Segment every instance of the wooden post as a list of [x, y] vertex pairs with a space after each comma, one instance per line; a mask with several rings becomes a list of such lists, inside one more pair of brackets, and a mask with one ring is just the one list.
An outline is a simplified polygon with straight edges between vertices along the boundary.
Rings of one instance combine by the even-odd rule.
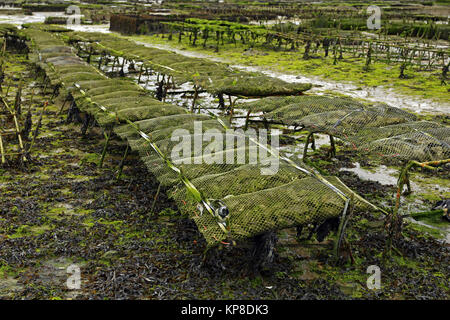
[[332, 158], [336, 156], [336, 150], [334, 138], [332, 135], [329, 135], [330, 139], [330, 144], [331, 146], [329, 156], [330, 154], [330, 158]]
[[251, 112], [251, 111], [250, 109], [247, 113], [246, 118], [244, 130], [247, 130], [248, 128], [249, 121]]
[[314, 132], [310, 132], [306, 138], [305, 147], [304, 145], [303, 159], [306, 159], [307, 157], [307, 151], [310, 140], [313, 138]]
[[125, 76], [124, 71], [124, 66], [127, 60], [124, 58], [123, 59], [120, 71], [119, 72], [120, 77], [124, 77]]
[[154, 215], [155, 215], [154, 212], [155, 205], [159, 195], [161, 186], [161, 182], [159, 185], [153, 201], [152, 207], [150, 213]]
[[1, 158], [1, 162], [3, 165], [6, 161], [5, 156], [5, 151], [3, 145], [2, 137], [0, 133], [0, 146]]
[[117, 175], [116, 179], [119, 180], [123, 170], [125, 160], [128, 154], [129, 146], [128, 142], [123, 156], [120, 163], [119, 167], [119, 171]]
[[343, 212], [340, 221], [334, 245], [334, 250], [336, 259], [336, 263], [338, 261], [339, 257], [339, 250], [343, 241], [345, 233], [345, 229], [348, 221], [353, 211], [354, 205], [354, 195], [352, 194], [350, 199], [348, 199], [345, 203]]
[[100, 70], [101, 68], [103, 56], [103, 54], [102, 54], [99, 59], [98, 69]]
[[393, 237], [395, 236], [394, 232], [395, 232], [394, 228], [398, 218], [398, 212], [400, 204], [400, 200], [404, 185], [406, 184], [409, 192], [411, 192], [411, 190], [408, 171], [413, 167], [419, 167], [426, 168], [432, 170], [436, 170], [435, 166], [439, 166], [448, 163], [450, 163], [450, 159], [446, 159], [442, 160], [425, 162], [409, 161], [403, 168], [400, 173], [397, 183], [397, 189], [394, 209], [391, 214], [386, 217], [388, 219], [386, 226], [388, 234], [384, 254], [383, 252], [383, 256], [384, 262], [391, 252], [392, 244]]
[[56, 114], [59, 115], [63, 112], [65, 105], [69, 100], [69, 97], [71, 96], [67, 95], [58, 113]]
[[112, 66], [111, 72], [114, 72], [116, 62], [117, 58], [118, 57], [114, 57], [113, 61], [113, 65]]
[[138, 84], [141, 83], [141, 78], [144, 65], [142, 62], [140, 69], [138, 79]]
[[36, 127], [34, 131], [32, 140], [27, 150], [26, 151], [29, 155], [34, 144], [38, 134], [40, 126], [42, 121], [43, 115], [48, 105], [48, 102], [46, 101], [41, 111], [40, 116], [37, 123]]
[[112, 127], [109, 132], [109, 134], [105, 132], [104, 131], [105, 141], [104, 147], [102, 152], [100, 161], [98, 167], [101, 168], [102, 168], [104, 160], [109, 142], [112, 132]]
[[191, 108], [191, 112], [194, 112], [195, 104], [198, 97], [198, 89], [197, 85], [194, 85], [194, 95], [192, 104]]

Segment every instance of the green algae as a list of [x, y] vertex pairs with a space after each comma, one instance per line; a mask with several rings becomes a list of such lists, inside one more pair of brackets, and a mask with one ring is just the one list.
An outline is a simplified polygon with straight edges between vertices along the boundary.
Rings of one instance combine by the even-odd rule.
[[[151, 232], [137, 228], [139, 224], [146, 220], [141, 216], [139, 220], [124, 221], [120, 220], [105, 220], [92, 215], [93, 211], [74, 206], [74, 210], [87, 216], [85, 222], [94, 228], [96, 223], [108, 227], [108, 233], [114, 236], [120, 245], [122, 238], [131, 240], [136, 239], [141, 240], [143, 245], [146, 241], [155, 241], [155, 250], [171, 252], [177, 252], [179, 244], [175, 242], [169, 245], [166, 241], [174, 230], [164, 226], [160, 232]], [[301, 270], [306, 270], [305, 266], [298, 265], [297, 274], [288, 269], [277, 273], [273, 279], [269, 280], [265, 277], [258, 276], [254, 279], [229, 277], [224, 281], [215, 286], [216, 293], [203, 291], [195, 293], [197, 297], [207, 299], [220, 297], [239, 298], [263, 287], [271, 285], [270, 281], [276, 281], [277, 284], [287, 278], [298, 278], [311, 276], [305, 273], [299, 274]], [[327, 279], [328, 283], [337, 283], [340, 289], [350, 297], [356, 298], [367, 297], [367, 290], [363, 290], [367, 276], [360, 257], [356, 256], [356, 263], [360, 268], [343, 271], [338, 267], [324, 265], [320, 263], [311, 262], [310, 268], [315, 270], [310, 280], [319, 275]], [[96, 256], [97, 262], [93, 258], [89, 263], [94, 264], [96, 268], [101, 270], [104, 266], [116, 268], [116, 263], [113, 259], [117, 254], [107, 251]], [[29, 290], [35, 289], [42, 293], [44, 297], [52, 299], [62, 299], [66, 296], [45, 285], [41, 286], [30, 283]], [[395, 259], [393, 263], [416, 270], [424, 265], [419, 262]], [[284, 251], [284, 256], [292, 256], [295, 251], [290, 247], [281, 246], [280, 251]], [[77, 222], [76, 217], [68, 217], [71, 226], [75, 226], [78, 232], [82, 227]], [[434, 272], [433, 275], [441, 279], [440, 286], [444, 286], [445, 275], [441, 272]], [[55, 210], [55, 215], [64, 214], [64, 208], [50, 206], [50, 211]], [[164, 218], [172, 216], [173, 210], [169, 208], [162, 210]], [[149, 293], [156, 289], [165, 290], [164, 286], [147, 286]], [[282, 291], [275, 288], [272, 290], [274, 299], [278, 298]], [[361, 220], [361, 227], [369, 226], [373, 222]], [[83, 176], [82, 174], [65, 174], [65, 176], [79, 178]], [[393, 283], [387, 282], [382, 285], [388, 289], [394, 287]], [[305, 287], [308, 280], [300, 280], [298, 286]], [[189, 249], [184, 251], [191, 256], [196, 253]], [[25, 234], [30, 231], [25, 226], [21, 232]], [[120, 201], [128, 201], [125, 193]], [[19, 214], [19, 210], [16, 206], [13, 212]], [[44, 263], [50, 257], [46, 256], [43, 260]], [[106, 171], [98, 171], [99, 176]], [[15, 179], [11, 175], [7, 181]], [[320, 166], [328, 164], [325, 160]], [[43, 264], [36, 264], [37, 269]], [[66, 265], [57, 264], [62, 268]], [[163, 219], [165, 224], [169, 219]], [[119, 258], [124, 259], [119, 252]], [[180, 291], [181, 296], [186, 292]], [[91, 275], [95, 280], [95, 273]], [[40, 232], [38, 229], [31, 232]], [[70, 190], [65, 193], [72, 194]], [[69, 227], [67, 232], [72, 232]], [[291, 262], [296, 260], [291, 257]], [[108, 200], [110, 206], [112, 200]], [[161, 221], [155, 220], [155, 224]], [[85, 246], [90, 243], [86, 241]], [[83, 151], [78, 152], [83, 155]], [[77, 233], [73, 233], [74, 238]], [[60, 165], [65, 164], [61, 161]]]
[[9, 235], [8, 234], [8, 238], [13, 239], [32, 236], [38, 236], [43, 234], [47, 231], [51, 230], [52, 227], [44, 224], [45, 225], [37, 226], [23, 225], [19, 226], [13, 234]]

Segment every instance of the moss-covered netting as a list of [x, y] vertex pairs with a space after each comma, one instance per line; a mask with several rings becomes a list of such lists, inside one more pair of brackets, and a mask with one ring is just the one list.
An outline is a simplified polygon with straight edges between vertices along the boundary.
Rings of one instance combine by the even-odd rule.
[[[214, 137], [226, 133], [228, 123], [205, 115], [188, 113], [184, 108], [161, 102], [153, 98], [139, 86], [127, 80], [110, 79], [77, 57], [70, 47], [64, 45], [63, 41], [46, 32], [30, 28], [24, 31], [31, 41], [32, 52], [30, 56], [46, 73], [53, 83], [71, 95], [78, 109], [94, 117], [103, 128], [113, 130], [120, 137], [127, 140], [132, 149], [137, 150], [148, 169], [163, 185], [167, 186], [169, 195], [176, 200], [181, 211], [193, 219], [210, 246], [231, 240], [241, 240], [267, 231], [311, 223], [319, 223], [329, 218], [340, 217], [352, 197], [355, 201], [355, 209], [361, 211], [371, 205], [356, 195], [335, 177], [323, 177], [303, 163], [294, 163], [278, 156], [276, 151], [247, 132], [228, 132], [232, 140], [240, 143], [225, 144], [221, 139], [195, 140], [207, 133]], [[172, 156], [180, 140], [200, 141], [201, 150], [211, 150], [210, 154], [198, 153], [196, 148], [184, 150], [177, 159]], [[276, 166], [272, 173], [266, 174], [270, 166]], [[217, 161], [221, 156], [225, 163]]]
[[385, 104], [365, 104], [349, 98], [340, 98], [325, 96], [305, 96], [270, 97], [251, 102], [238, 104], [239, 108], [247, 109], [251, 113], [259, 113], [264, 118], [281, 123], [303, 128], [311, 132], [329, 134], [350, 143], [355, 151], [387, 157], [393, 157], [404, 160], [433, 161], [450, 158], [450, 127], [435, 122], [425, 121], [418, 121], [417, 117], [413, 114]]
[[78, 43], [88, 47], [87, 51], [93, 50], [98, 54], [124, 58], [130, 61], [141, 61], [144, 66], [161, 73], [172, 76], [179, 83], [191, 82], [213, 94], [223, 94], [259, 97], [278, 95], [290, 95], [299, 94], [311, 88], [311, 84], [299, 83], [288, 83], [282, 80], [257, 73], [238, 71], [225, 64], [204, 59], [184, 56], [170, 51], [147, 47], [132, 41], [108, 34], [84, 33], [79, 32], [70, 34], [70, 41]]

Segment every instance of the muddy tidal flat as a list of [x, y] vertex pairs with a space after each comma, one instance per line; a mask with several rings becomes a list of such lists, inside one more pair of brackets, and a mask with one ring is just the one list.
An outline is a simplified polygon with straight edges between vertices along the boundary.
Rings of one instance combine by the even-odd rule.
[[[332, 1], [297, 4], [224, 1], [201, 4], [187, 0], [148, 4], [144, 1], [56, 2], [12, 1], [0, 6], [0, 300], [448, 300], [450, 296], [450, 82], [449, 1], [379, 2], [381, 26], [371, 28], [373, 14], [364, 1]], [[381, 278], [370, 278], [372, 270], [380, 271]], [[192, 304], [184, 312], [200, 312]]]

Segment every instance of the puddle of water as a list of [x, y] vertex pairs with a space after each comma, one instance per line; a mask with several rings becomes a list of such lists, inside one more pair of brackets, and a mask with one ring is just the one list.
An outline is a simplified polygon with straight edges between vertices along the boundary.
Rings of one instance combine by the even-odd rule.
[[[26, 23], [43, 23], [47, 17], [77, 17], [77, 15], [66, 15], [65, 12], [33, 12], [33, 15], [16, 14], [12, 15], [0, 14], [0, 23], [7, 23], [12, 24], [17, 26], [21, 26]], [[109, 28], [109, 24], [99, 25], [82, 25], [73, 24], [69, 25], [62, 25], [70, 29], [75, 31], [90, 32], [110, 33]], [[78, 16], [82, 17], [83, 15]]]
[[4, 6], [6, 5], [0, 5], [0, 10], [11, 11], [20, 11], [23, 9], [20, 7], [13, 7], [8, 5]]
[[64, 12], [35, 12], [31, 15], [17, 14], [13, 15], [9, 15], [1, 14], [0, 17], [0, 22], [3, 23], [7, 23], [19, 26], [26, 23], [40, 23], [44, 22], [47, 17], [61, 17], [65, 16]]
[[[382, 165], [370, 170], [362, 168], [358, 162], [352, 164], [355, 166], [352, 168], [348, 168], [344, 167], [339, 169], [341, 171], [349, 171], [353, 172], [358, 175], [360, 179], [368, 181], [373, 181], [378, 182], [383, 185], [396, 185], [400, 171], [398, 169], [392, 168]], [[414, 182], [414, 178], [411, 178], [410, 184], [413, 191], [417, 193], [441, 192], [443, 193], [448, 192], [448, 187], [445, 185], [441, 186], [437, 184], [427, 183], [426, 178], [419, 176], [415, 179], [421, 180], [422, 184], [418, 184]]]
[[76, 31], [83, 32], [87, 32], [106, 33], [110, 33], [111, 31], [109, 30], [110, 26], [109, 24], [103, 24], [101, 25], [73, 25], [67, 26], [67, 28]]
[[[361, 167], [359, 163], [354, 163], [355, 168], [341, 168], [340, 171], [350, 171], [356, 173], [361, 180], [378, 182], [383, 185], [388, 185], [395, 186], [397, 182], [399, 170], [382, 165], [370, 171]], [[399, 211], [400, 214], [409, 214], [412, 212], [417, 212], [430, 210], [430, 205], [420, 199], [413, 197], [402, 197], [401, 204]], [[438, 193], [442, 192], [444, 193], [449, 190], [444, 186], [440, 186], [436, 184], [426, 184], [425, 180], [421, 179], [423, 184], [416, 184], [413, 179], [410, 181], [413, 194], [418, 194], [423, 193], [427, 194], [436, 192]], [[450, 227], [443, 229], [432, 225], [425, 222], [416, 220], [412, 218], [408, 217], [407, 220], [417, 224], [442, 231], [447, 237], [443, 240], [447, 243], [450, 243]]]
[[339, 172], [340, 171], [349, 171], [357, 174], [360, 179], [368, 181], [373, 181], [378, 182], [383, 185], [394, 185], [397, 183], [397, 179], [395, 175], [398, 175], [398, 170], [390, 168], [384, 165], [382, 165], [373, 170], [370, 171], [361, 167], [359, 162], [355, 162], [353, 168], [340, 168]]
[[[303, 159], [303, 155], [305, 143], [298, 141], [289, 145], [280, 146], [279, 150], [282, 155], [294, 161]], [[323, 145], [330, 145], [329, 135], [321, 134], [316, 133], [314, 136], [316, 149], [319, 149]], [[297, 135], [286, 135], [296, 139], [302, 138]], [[308, 147], [308, 151], [311, 151], [310, 147]]]
[[249, 24], [256, 25], [261, 25], [270, 26], [282, 23], [291, 23], [296, 25], [300, 25], [301, 24], [303, 20], [298, 18], [288, 18], [285, 16], [278, 16], [277, 19], [271, 19], [262, 21], [258, 21], [254, 20], [255, 21], [250, 21]]
[[439, 228], [430, 224], [428, 224], [422, 221], [416, 220], [410, 217], [405, 218], [409, 221], [425, 227], [437, 230], [442, 232], [445, 234], [445, 238], [442, 239], [443, 242], [449, 244], [450, 244], [450, 226], [446, 228]]

